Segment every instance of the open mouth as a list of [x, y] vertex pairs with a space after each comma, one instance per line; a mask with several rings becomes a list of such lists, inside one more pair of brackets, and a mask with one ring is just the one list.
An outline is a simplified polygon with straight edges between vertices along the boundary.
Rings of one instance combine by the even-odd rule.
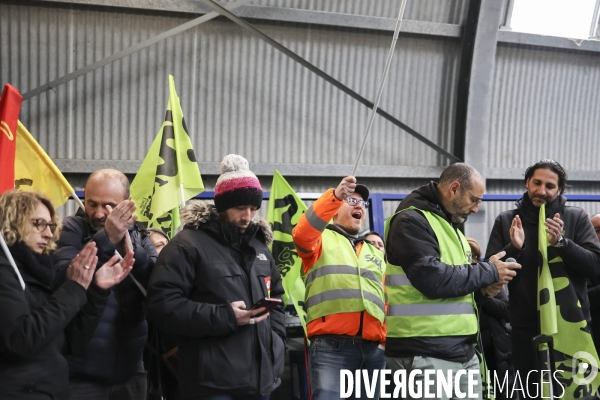
[[358, 211], [356, 211], [351, 214], [351, 216], [355, 219], [356, 219], [360, 221], [362, 217], [362, 212]]

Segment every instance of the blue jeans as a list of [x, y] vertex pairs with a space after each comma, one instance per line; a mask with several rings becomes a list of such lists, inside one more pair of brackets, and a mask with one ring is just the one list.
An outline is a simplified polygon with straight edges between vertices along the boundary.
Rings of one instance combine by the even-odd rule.
[[[313, 336], [309, 350], [309, 372], [312, 400], [327, 400], [340, 398], [340, 369], [350, 370], [354, 376], [356, 370], [367, 370], [369, 377], [372, 377], [373, 371], [385, 368], [385, 361], [384, 350], [378, 348], [379, 343], [369, 342], [362, 344], [355, 344], [350, 341], [332, 336]], [[375, 389], [374, 397], [370, 397], [366, 394], [364, 383], [361, 388], [359, 397], [349, 397], [356, 399], [379, 399], [379, 384]], [[352, 394], [356, 394], [353, 389]]]
[[[429, 398], [433, 398], [437, 400], [454, 400], [466, 398], [472, 400], [478, 400], [482, 399], [482, 389], [481, 376], [479, 372], [479, 361], [476, 354], [471, 359], [464, 363], [448, 361], [431, 357], [422, 357], [418, 356], [410, 357], [386, 357], [388, 367], [394, 372], [401, 369], [406, 370], [407, 378], [413, 370], [420, 370], [421, 374], [416, 374], [414, 381], [416, 386], [412, 388], [418, 396], [412, 397], [407, 387], [407, 400], [418, 399], [424, 398], [426, 394], [433, 394]], [[451, 377], [455, 377], [459, 370], [471, 371], [476, 371], [473, 388], [469, 388], [469, 380], [467, 374], [460, 375], [458, 384], [453, 380], [451, 388], [451, 394], [447, 395], [445, 388], [441, 388], [441, 397], [437, 397], [438, 382], [435, 374], [426, 388], [425, 383], [427, 380], [425, 371], [441, 371], [447, 378], [449, 370], [451, 373]], [[469, 396], [469, 389], [473, 390], [473, 396]], [[455, 390], [458, 388], [460, 393]]]

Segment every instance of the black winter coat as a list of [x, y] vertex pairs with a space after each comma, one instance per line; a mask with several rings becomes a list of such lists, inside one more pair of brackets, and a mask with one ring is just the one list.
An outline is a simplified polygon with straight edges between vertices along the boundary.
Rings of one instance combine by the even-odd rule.
[[150, 281], [147, 298], [149, 319], [167, 332], [179, 335], [179, 382], [183, 399], [219, 393], [230, 393], [254, 395], [271, 393], [279, 384], [283, 372], [285, 331], [284, 314], [280, 306], [270, 311], [270, 318], [255, 325], [238, 326], [230, 302], [243, 300], [248, 308], [269, 294], [267, 283], [270, 279], [270, 297], [279, 298], [283, 292], [280, 275], [266, 243], [272, 241], [272, 233], [266, 221], [250, 224], [243, 234], [234, 224], [221, 221], [214, 207], [205, 202], [196, 201], [183, 209], [181, 218], [187, 225], [162, 251]]
[[[88, 320], [81, 328], [91, 340], [83, 347], [68, 348], [66, 355], [69, 365], [70, 376], [112, 384], [118, 383], [128, 379], [137, 372], [144, 372], [142, 355], [147, 339], [148, 329], [144, 309], [144, 296], [131, 278], [127, 278], [111, 289], [106, 308], [100, 320]], [[92, 240], [97, 244], [98, 268], [115, 255], [116, 246], [110, 242], [105, 230], [93, 231], [88, 224], [84, 213], [80, 210], [77, 215], [65, 218], [57, 249], [51, 257], [57, 270], [57, 283], [62, 282], [69, 263], [81, 250], [86, 243]], [[148, 238], [142, 238], [139, 232], [132, 226], [129, 231], [134, 250], [135, 262], [131, 273], [142, 285], [146, 286], [157, 256], [154, 247]], [[69, 337], [69, 341], [76, 341], [77, 337]]]
[[[0, 399], [38, 400], [68, 399], [68, 370], [67, 363], [61, 352], [64, 342], [64, 329], [68, 329], [77, 337], [84, 337], [83, 333], [78, 330], [82, 320], [99, 318], [106, 303], [108, 292], [91, 285], [87, 294], [84, 288], [75, 281], [68, 280], [53, 291], [52, 284], [52, 271], [49, 257], [35, 253], [24, 242], [19, 242], [9, 248], [26, 286], [23, 290], [13, 269], [5, 255], [0, 250]], [[88, 313], [78, 313], [83, 307]]]
[[596, 349], [600, 349], [600, 284], [593, 285], [595, 281], [588, 280], [587, 292], [590, 304], [590, 315], [592, 320], [591, 323], [593, 340], [596, 347]]
[[[538, 229], [539, 210], [531, 202], [526, 192], [523, 197], [516, 202], [517, 209], [504, 212], [497, 217], [487, 246], [486, 259], [503, 250], [507, 252], [505, 258], [513, 256], [522, 266], [516, 276], [509, 284], [510, 321], [512, 326], [527, 328], [539, 327], [536, 295], [537, 291], [537, 281]], [[593, 227], [586, 213], [581, 208], [566, 206], [566, 197], [558, 196], [554, 201], [546, 206], [546, 217], [552, 217], [558, 212], [564, 223], [564, 232], [565, 244], [562, 248], [548, 247], [548, 257], [561, 256], [570, 280], [576, 291], [586, 319], [590, 321], [590, 305], [587, 294], [586, 278], [595, 279], [600, 273], [600, 245]], [[516, 249], [511, 243], [509, 232], [512, 221], [517, 214], [521, 218], [525, 235], [525, 242], [522, 249]]]
[[494, 370], [501, 383], [506, 375], [509, 384], [501, 390], [499, 385], [495, 385], [495, 396], [497, 400], [510, 398], [510, 389], [512, 389], [515, 378], [515, 372], [512, 363], [512, 348], [510, 328], [506, 326], [509, 315], [509, 303], [508, 296], [504, 287], [497, 296], [492, 299], [482, 295], [480, 291], [475, 292], [475, 299], [478, 307], [480, 328], [480, 352], [483, 351], [488, 370], [490, 371], [490, 383], [494, 383], [492, 372]]
[[[489, 262], [483, 261], [478, 263], [455, 266], [443, 263], [440, 259], [440, 249], [435, 233], [422, 213], [415, 210], [407, 210], [398, 215], [392, 220], [386, 240], [386, 254], [388, 262], [402, 267], [412, 285], [427, 297], [434, 299], [458, 297], [472, 293], [498, 281], [498, 273], [496, 267]], [[398, 338], [387, 338], [386, 349], [386, 356], [393, 357], [426, 356], [466, 363], [475, 353], [473, 347], [476, 335], [464, 336]], [[444, 218], [457, 229], [456, 225], [451, 223], [451, 216], [442, 206], [437, 194], [436, 183], [432, 182], [415, 190], [400, 203], [397, 211], [406, 209], [411, 206], [434, 213]], [[470, 260], [470, 248], [463, 249]]]

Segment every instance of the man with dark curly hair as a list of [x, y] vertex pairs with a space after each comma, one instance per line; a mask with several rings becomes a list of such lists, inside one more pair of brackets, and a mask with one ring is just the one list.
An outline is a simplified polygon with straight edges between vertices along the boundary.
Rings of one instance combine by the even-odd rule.
[[[600, 246], [593, 227], [585, 211], [580, 208], [565, 205], [567, 200], [563, 195], [567, 180], [567, 173], [559, 163], [545, 158], [526, 169], [525, 184], [527, 190], [517, 202], [517, 208], [501, 213], [496, 219], [487, 247], [486, 258], [500, 251], [505, 251], [507, 256], [515, 259], [524, 267], [508, 285], [510, 320], [512, 328], [513, 363], [525, 386], [524, 398], [541, 398], [538, 388], [540, 380], [533, 355], [532, 339], [540, 333], [540, 314], [538, 310], [538, 276], [540, 272], [540, 259], [538, 237], [539, 228], [547, 234], [547, 255], [552, 265], [551, 269], [554, 280], [567, 285], [556, 296], [557, 305], [563, 315], [567, 315], [568, 323], [582, 322], [584, 326], [590, 319], [590, 305], [586, 290], [586, 277], [594, 280], [600, 273]], [[539, 227], [541, 206], [545, 207], [545, 226]], [[530, 370], [534, 376], [529, 378]], [[559, 289], [555, 283], [555, 291]]]

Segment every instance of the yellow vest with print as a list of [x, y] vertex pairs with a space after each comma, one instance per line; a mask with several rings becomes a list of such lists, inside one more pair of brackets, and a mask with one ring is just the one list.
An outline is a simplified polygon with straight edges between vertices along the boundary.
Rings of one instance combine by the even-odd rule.
[[322, 253], [319, 259], [303, 277], [306, 286], [305, 297], [305, 308], [307, 312], [307, 324], [314, 320], [328, 315], [340, 313], [365, 311], [383, 323], [385, 318], [384, 311], [384, 294], [382, 281], [385, 270], [385, 262], [383, 258], [383, 253], [365, 241], [358, 256], [350, 242], [346, 237], [326, 228], [322, 235]]

